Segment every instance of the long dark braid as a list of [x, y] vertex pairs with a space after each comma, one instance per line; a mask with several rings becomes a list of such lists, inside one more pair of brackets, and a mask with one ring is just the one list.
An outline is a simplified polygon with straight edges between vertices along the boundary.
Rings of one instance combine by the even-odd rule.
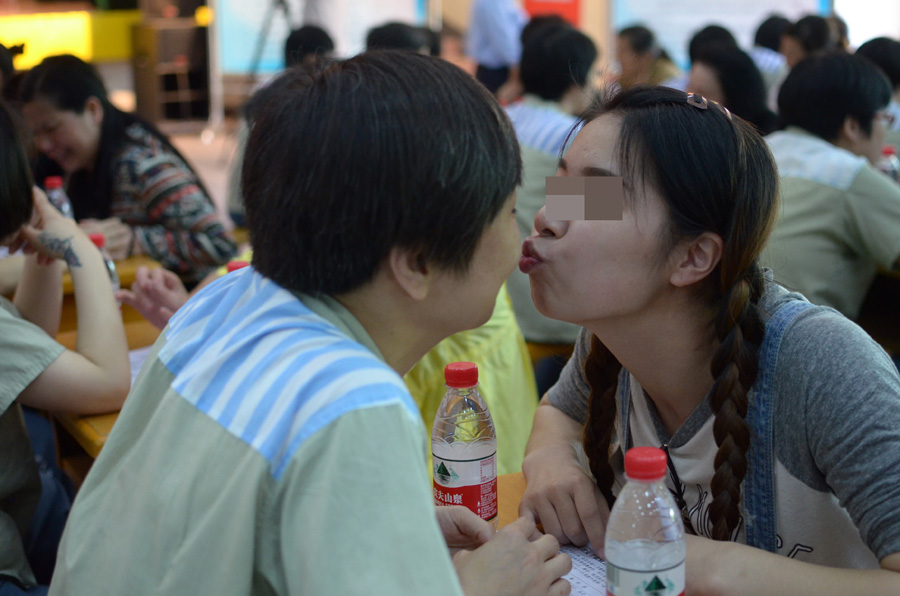
[[746, 273], [732, 285], [725, 295], [715, 322], [716, 334], [720, 344], [711, 362], [711, 371], [715, 381], [711, 391], [710, 405], [715, 415], [713, 430], [718, 450], [714, 461], [715, 471], [711, 484], [712, 496], [709, 511], [712, 523], [711, 538], [719, 540], [729, 540], [740, 521], [741, 486], [747, 471], [747, 452], [750, 442], [750, 430], [746, 420], [748, 408], [748, 392], [757, 378], [758, 358], [757, 348], [761, 342], [764, 328], [757, 307], [764, 285], [762, 273], [755, 263]]
[[617, 380], [621, 365], [607, 348], [597, 337], [593, 336], [591, 342], [591, 350], [584, 364], [586, 377], [591, 388], [588, 417], [584, 430], [582, 442], [585, 452], [588, 457], [591, 471], [601, 492], [611, 509], [614, 500], [612, 489], [614, 478], [614, 472], [610, 463], [610, 447], [613, 435], [617, 410], [616, 398]]

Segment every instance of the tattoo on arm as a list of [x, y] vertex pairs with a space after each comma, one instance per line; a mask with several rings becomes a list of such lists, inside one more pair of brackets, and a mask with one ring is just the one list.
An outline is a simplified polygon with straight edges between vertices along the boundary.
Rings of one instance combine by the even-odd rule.
[[62, 258], [70, 268], [80, 267], [81, 263], [71, 246], [72, 242], [72, 237], [60, 239], [45, 232], [40, 235], [41, 243], [51, 252], [62, 255]]

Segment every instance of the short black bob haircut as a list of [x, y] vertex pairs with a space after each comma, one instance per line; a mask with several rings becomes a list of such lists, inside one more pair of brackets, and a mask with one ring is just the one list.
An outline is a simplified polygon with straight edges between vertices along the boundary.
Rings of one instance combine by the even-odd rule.
[[861, 45], [855, 53], [868, 59], [880, 68], [887, 76], [891, 83], [892, 88], [896, 89], [900, 88], [900, 41], [886, 37], [879, 37], [870, 40]]
[[0, 178], [0, 239], [4, 239], [19, 230], [21, 226], [29, 221], [32, 213], [32, 191], [33, 181], [28, 157], [23, 142], [23, 127], [16, 114], [4, 101], [0, 100], [0, 162], [3, 166], [3, 174]]
[[736, 48], [739, 46], [733, 35], [728, 29], [719, 25], [709, 24], [692, 35], [688, 47], [688, 53], [691, 63], [697, 60], [698, 55], [707, 47], [717, 47], [730, 46]]
[[712, 69], [715, 73], [725, 98], [724, 105], [732, 112], [755, 126], [759, 133], [765, 135], [773, 131], [777, 124], [777, 117], [767, 106], [767, 89], [761, 74], [752, 58], [735, 45], [726, 44], [704, 46], [694, 58], [694, 64], [702, 64]]
[[514, 131], [502, 108], [484, 87], [456, 66], [434, 57], [399, 51], [372, 51], [330, 65], [316, 74], [294, 68], [280, 76], [292, 78], [291, 84], [272, 85], [252, 126], [242, 170], [242, 188], [253, 251], [253, 265], [259, 272], [289, 290], [316, 295], [337, 295], [355, 290], [372, 280], [393, 247], [419, 250], [422, 264], [461, 273], [466, 272], [483, 232], [500, 211], [521, 179], [521, 159]]
[[804, 59], [791, 70], [780, 89], [778, 97], [779, 115], [784, 126], [797, 126], [827, 141], [835, 141], [847, 117], [852, 117], [866, 134], [871, 134], [875, 113], [887, 106], [891, 97], [891, 87], [886, 77], [877, 67], [864, 57], [837, 51]]
[[285, 42], [284, 51], [284, 63], [286, 68], [301, 64], [306, 60], [307, 56], [312, 56], [318, 59], [328, 57], [334, 50], [334, 42], [328, 33], [320, 27], [312, 25], [306, 25], [291, 31]]
[[375, 27], [369, 30], [366, 37], [366, 50], [387, 49], [418, 51], [427, 50], [431, 53], [432, 41], [422, 28], [398, 22], [391, 22]]
[[520, 66], [520, 76], [525, 92], [537, 95], [546, 100], [558, 101], [573, 85], [580, 88], [585, 86], [589, 77], [591, 67], [598, 57], [598, 52], [594, 43], [587, 35], [568, 25], [546, 25], [533, 33], [523, 48]]
[[836, 45], [836, 41], [833, 37], [831, 29], [828, 24], [827, 20], [822, 17], [815, 15], [807, 15], [791, 25], [784, 31], [783, 36], [789, 36], [797, 40], [807, 53], [814, 53], [821, 52], [833, 49]]
[[543, 14], [532, 16], [522, 29], [520, 36], [521, 45], [524, 47], [535, 33], [547, 26], [560, 27], [573, 27], [562, 15], [550, 13], [551, 14]]
[[756, 31], [754, 39], [754, 45], [770, 49], [776, 52], [780, 49], [781, 38], [784, 33], [792, 24], [785, 16], [774, 14], [764, 20], [759, 26]]

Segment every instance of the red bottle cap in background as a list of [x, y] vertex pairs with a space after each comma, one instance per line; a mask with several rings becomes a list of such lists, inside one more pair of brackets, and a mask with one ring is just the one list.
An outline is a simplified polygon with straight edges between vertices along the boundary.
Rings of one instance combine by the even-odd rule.
[[446, 365], [444, 373], [445, 375], [445, 382], [449, 387], [458, 388], [463, 388], [472, 387], [478, 384], [478, 370], [477, 365], [471, 362], [456, 362]]
[[93, 234], [89, 234], [89, 238], [98, 249], [103, 249], [105, 245], [105, 235], [101, 233], [97, 233]]
[[246, 261], [235, 260], [229, 261], [226, 265], [226, 269], [228, 273], [230, 273], [239, 269], [246, 267], [250, 265], [250, 263]]
[[638, 480], [658, 480], [665, 476], [667, 464], [667, 456], [663, 450], [655, 447], [635, 447], [627, 451], [625, 458], [625, 474], [630, 478]]
[[884, 145], [882, 149], [882, 155], [884, 156], [891, 155], [895, 155], [898, 153], [893, 145]]
[[45, 190], [49, 190], [61, 188], [63, 185], [63, 181], [62, 177], [58, 176], [49, 176], [45, 178], [44, 183]]

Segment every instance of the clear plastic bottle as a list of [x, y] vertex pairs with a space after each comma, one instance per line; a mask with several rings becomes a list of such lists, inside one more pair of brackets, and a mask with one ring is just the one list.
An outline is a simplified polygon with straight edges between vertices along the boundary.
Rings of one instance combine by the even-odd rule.
[[[105, 235], [98, 233], [94, 234], [90, 234], [89, 238], [100, 251], [104, 259], [114, 293], [121, 289], [120, 282], [115, 263], [105, 249]], [[116, 301], [118, 305], [121, 306], [121, 302]]]
[[472, 362], [455, 362], [445, 366], [445, 381], [448, 388], [435, 416], [432, 435], [433, 475], [433, 488], [436, 505], [463, 505], [496, 527], [498, 522], [496, 447], [496, 436], [494, 424], [485, 401], [477, 390], [478, 367]]
[[897, 155], [896, 149], [891, 145], [885, 145], [882, 149], [882, 155], [876, 167], [895, 182], [900, 183], [900, 160]]
[[612, 596], [642, 594], [650, 596], [679, 596], [685, 593], [685, 550], [684, 528], [680, 513], [673, 498], [664, 482], [668, 458], [662, 449], [650, 447], [636, 447], [627, 452], [625, 458], [625, 470], [627, 481], [617, 498], [608, 521], [605, 539], [605, 553], [607, 569], [607, 593]]
[[74, 218], [74, 212], [70, 201], [63, 187], [63, 179], [59, 176], [49, 176], [44, 179], [44, 187], [47, 197], [51, 204], [67, 218]]

